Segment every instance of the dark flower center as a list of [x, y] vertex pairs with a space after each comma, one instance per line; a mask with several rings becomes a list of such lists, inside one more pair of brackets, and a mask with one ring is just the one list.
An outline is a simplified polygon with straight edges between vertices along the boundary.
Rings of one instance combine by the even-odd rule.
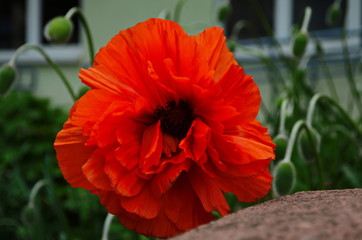
[[195, 117], [193, 110], [190, 105], [185, 100], [180, 99], [178, 102], [174, 101], [168, 101], [165, 106], [158, 106], [155, 111], [156, 118], [161, 120], [161, 129], [163, 133], [166, 133], [180, 140], [185, 137]]

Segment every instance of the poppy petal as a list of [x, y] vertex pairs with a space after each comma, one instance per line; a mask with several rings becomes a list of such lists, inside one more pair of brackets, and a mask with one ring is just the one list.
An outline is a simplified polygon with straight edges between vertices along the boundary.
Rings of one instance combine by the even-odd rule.
[[210, 128], [200, 120], [199, 119], [195, 119], [192, 124], [189, 131], [188, 131], [187, 135], [180, 143], [179, 147], [185, 151], [187, 157], [194, 160], [194, 161], [198, 162], [204, 154], [210, 140], [211, 132], [210, 133]]
[[237, 64], [232, 53], [228, 49], [225, 43], [227, 38], [224, 36], [223, 29], [216, 27], [212, 27], [205, 30], [201, 34], [194, 36], [190, 36], [193, 38], [199, 43], [199, 46], [203, 48], [203, 52], [206, 56], [210, 70], [215, 70], [214, 80], [217, 81], [220, 77], [224, 75], [225, 71], [233, 64]]
[[152, 192], [150, 187], [149, 186], [145, 186], [141, 192], [137, 195], [133, 197], [122, 197], [121, 200], [121, 204], [124, 209], [131, 213], [137, 214], [139, 216], [146, 219], [150, 219], [154, 218], [159, 214], [161, 206], [160, 203], [160, 198], [155, 196]]
[[88, 180], [90, 182], [96, 187], [99, 189], [108, 191], [112, 190], [112, 189], [108, 176], [105, 174], [104, 169], [105, 158], [104, 153], [104, 149], [98, 149], [96, 150], [95, 150], [87, 161], [82, 167], [83, 173], [84, 175]]
[[151, 167], [159, 164], [161, 155], [162, 154], [163, 144], [163, 140], [160, 125], [161, 121], [158, 121], [157, 124], [154, 124], [149, 127], [145, 129], [143, 134], [142, 139], [140, 154], [140, 166], [145, 172], [149, 170]]
[[184, 231], [208, 222], [213, 219], [212, 214], [204, 209], [196, 195], [193, 191], [190, 183], [186, 176], [181, 176], [168, 193], [164, 204], [165, 208], [165, 212], [168, 218], [180, 229], [184, 230]]
[[230, 209], [227, 203], [223, 194], [217, 186], [214, 181], [214, 180], [205, 175], [199, 168], [193, 167], [190, 172], [189, 177], [191, 184], [195, 192], [199, 198], [204, 208], [208, 212], [212, 211], [217, 210], [222, 216], [227, 215]]
[[86, 178], [83, 174], [82, 167], [87, 161], [90, 157], [95, 148], [85, 147], [85, 143], [86, 139], [82, 134], [82, 129], [79, 127], [73, 126], [67, 123], [66, 123], [63, 130], [58, 133], [55, 141], [54, 146], [56, 150], [56, 156], [58, 160], [58, 163], [65, 179], [74, 187], [81, 187], [92, 191], [96, 189]]
[[112, 188], [116, 193], [126, 197], [131, 197], [136, 195], [140, 193], [145, 186], [147, 181], [138, 177], [138, 169], [136, 168], [131, 171], [129, 171], [122, 166], [114, 157], [109, 157], [106, 161], [104, 169], [105, 173], [108, 175]]

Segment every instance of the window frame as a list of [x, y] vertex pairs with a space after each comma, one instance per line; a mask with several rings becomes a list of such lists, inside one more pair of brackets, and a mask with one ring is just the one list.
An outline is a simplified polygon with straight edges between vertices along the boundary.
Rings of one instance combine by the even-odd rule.
[[[41, 14], [42, 2], [46, 0], [26, 0], [25, 3], [26, 13], [25, 20], [25, 43], [35, 44], [42, 47], [47, 54], [56, 62], [62, 64], [70, 64], [79, 62], [83, 56], [83, 40], [80, 35], [78, 43], [69, 43], [56, 45], [50, 44], [42, 44], [42, 40], [41, 37], [43, 33], [42, 24], [42, 16]], [[20, 56], [17, 61], [18, 65], [39, 64], [45, 64], [46, 60], [38, 53], [34, 51], [30, 50]], [[0, 63], [7, 62], [12, 56], [17, 49], [0, 49]], [[80, 0], [80, 4], [82, 3]]]

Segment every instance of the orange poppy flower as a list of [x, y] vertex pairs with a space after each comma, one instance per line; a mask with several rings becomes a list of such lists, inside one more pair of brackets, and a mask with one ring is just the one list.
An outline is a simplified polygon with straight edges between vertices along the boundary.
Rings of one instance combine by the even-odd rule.
[[213, 220], [212, 211], [216, 211], [225, 216], [230, 210], [223, 193], [228, 192], [234, 193], [240, 201], [251, 202], [261, 198], [267, 194], [271, 186], [271, 176], [268, 169], [269, 161], [274, 158], [274, 146], [265, 127], [255, 120], [261, 100], [258, 87], [236, 62], [226, 46], [222, 28], [212, 27], [195, 36], [188, 36], [176, 22], [157, 19], [150, 19], [121, 32], [99, 51], [91, 68], [81, 70], [79, 75], [83, 82], [92, 88], [71, 108], [69, 119], [56, 137], [55, 147], [60, 168], [66, 180], [74, 187], [82, 187], [99, 196], [101, 203], [127, 227], [147, 236], [170, 237]]

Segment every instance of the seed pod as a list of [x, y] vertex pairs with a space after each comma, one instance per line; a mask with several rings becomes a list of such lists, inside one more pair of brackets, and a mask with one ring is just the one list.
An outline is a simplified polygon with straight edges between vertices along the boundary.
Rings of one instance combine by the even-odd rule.
[[223, 23], [225, 23], [229, 14], [230, 10], [230, 9], [229, 5], [225, 4], [221, 6], [218, 11], [218, 20]]
[[288, 137], [283, 134], [278, 134], [273, 140], [273, 141], [276, 145], [275, 152], [276, 158], [274, 159], [279, 160], [280, 160], [284, 158], [288, 142]]
[[47, 24], [44, 30], [44, 35], [47, 40], [53, 43], [64, 43], [68, 41], [72, 34], [73, 30], [73, 26], [72, 22], [68, 19], [64, 18], [66, 17], [59, 16], [54, 18], [50, 21]]
[[298, 151], [301, 158], [307, 162], [312, 162], [315, 158], [314, 147], [316, 147], [317, 151], [319, 151], [320, 143], [320, 137], [318, 133], [314, 129], [310, 129], [310, 133], [312, 138], [312, 141], [310, 140], [306, 131], [302, 131], [299, 136], [298, 141]]
[[274, 196], [278, 197], [289, 194], [292, 192], [295, 186], [296, 182], [296, 172], [294, 164], [290, 161], [280, 161], [275, 167], [273, 173], [274, 178], [273, 181], [273, 192]]
[[335, 26], [339, 20], [340, 20], [341, 16], [340, 4], [333, 3], [327, 10], [326, 19], [326, 21], [327, 25], [331, 26]]
[[293, 54], [294, 56], [299, 58], [303, 56], [305, 52], [308, 42], [309, 38], [307, 33], [304, 33], [300, 32], [298, 33], [297, 33], [293, 40], [292, 48]]

